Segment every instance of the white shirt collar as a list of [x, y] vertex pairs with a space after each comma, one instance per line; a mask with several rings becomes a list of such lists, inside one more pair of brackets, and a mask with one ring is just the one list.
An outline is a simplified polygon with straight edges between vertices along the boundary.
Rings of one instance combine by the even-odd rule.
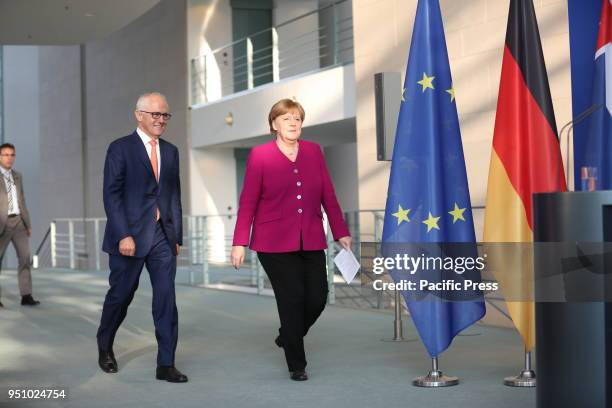
[[4, 167], [0, 166], [0, 170], [5, 177], [9, 177], [9, 179], [12, 175], [12, 170], [10, 169], [5, 169]]
[[[153, 138], [148, 135], [148, 134], [138, 127], [137, 127], [136, 131], [139, 136], [145, 145], [146, 146], [150, 146], [150, 143], [149, 143]], [[159, 144], [159, 138], [158, 140], [158, 146]]]

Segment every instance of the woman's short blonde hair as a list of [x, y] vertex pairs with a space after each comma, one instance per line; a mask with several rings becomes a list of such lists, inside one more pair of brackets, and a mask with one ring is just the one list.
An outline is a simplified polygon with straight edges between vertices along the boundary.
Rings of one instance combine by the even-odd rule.
[[289, 112], [298, 112], [303, 122], [305, 118], [305, 112], [302, 106], [299, 102], [289, 99], [281, 99], [273, 105], [270, 111], [268, 120], [269, 122], [270, 132], [275, 135], [276, 133], [272, 126], [272, 122], [279, 116], [283, 115]]

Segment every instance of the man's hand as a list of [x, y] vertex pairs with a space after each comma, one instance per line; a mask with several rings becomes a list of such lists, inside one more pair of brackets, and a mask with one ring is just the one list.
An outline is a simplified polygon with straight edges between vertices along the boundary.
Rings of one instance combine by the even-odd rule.
[[180, 254], [180, 247], [178, 243], [176, 245], [176, 256], [179, 256]]
[[122, 239], [119, 243], [119, 252], [124, 256], [134, 256], [136, 251], [134, 239], [130, 236], [127, 237]]

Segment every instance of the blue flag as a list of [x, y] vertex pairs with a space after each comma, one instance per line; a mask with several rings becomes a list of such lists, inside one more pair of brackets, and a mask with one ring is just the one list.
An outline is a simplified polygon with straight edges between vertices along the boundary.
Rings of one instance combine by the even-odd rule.
[[575, 150], [580, 152], [584, 146], [584, 152], [582, 156], [578, 154], [575, 161], [575, 174], [580, 175], [575, 184], [575, 190], [589, 191], [594, 190], [612, 190], [612, 162], [610, 154], [612, 147], [612, 27], [612, 3], [608, 0], [603, 0], [597, 44], [595, 48], [592, 96], [592, 106], [586, 111], [590, 113], [587, 126], [588, 132], [585, 139], [574, 138]]
[[[475, 237], [469, 192], [455, 99], [440, 9], [438, 0], [419, 0], [415, 20], [396, 133], [385, 214], [382, 244], [403, 243], [450, 242], [475, 243]], [[458, 333], [480, 319], [485, 313], [484, 301], [480, 298], [460, 302], [450, 301], [437, 297], [417, 301], [403, 290], [403, 294], [418, 332], [431, 357], [436, 357], [447, 348]]]

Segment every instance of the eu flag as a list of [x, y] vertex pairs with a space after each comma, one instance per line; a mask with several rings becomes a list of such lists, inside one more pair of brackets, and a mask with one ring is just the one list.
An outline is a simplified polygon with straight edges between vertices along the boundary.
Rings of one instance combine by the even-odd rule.
[[[438, 0], [419, 0], [415, 20], [396, 133], [385, 214], [382, 242], [386, 243], [449, 242], [467, 243], [476, 242], [465, 165], [455, 100], [440, 9]], [[486, 313], [482, 297], [470, 301], [454, 302], [430, 296], [417, 301], [403, 290], [403, 294], [418, 332], [431, 357], [435, 357], [448, 348], [454, 336], [480, 319]]]

